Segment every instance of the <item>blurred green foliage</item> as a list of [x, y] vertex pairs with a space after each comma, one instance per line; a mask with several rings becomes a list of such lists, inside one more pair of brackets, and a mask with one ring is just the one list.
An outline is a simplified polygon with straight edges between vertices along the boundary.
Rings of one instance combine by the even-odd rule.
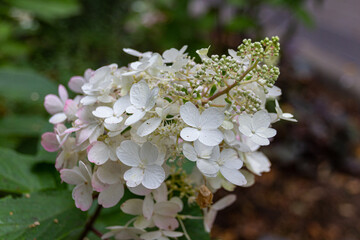
[[[54, 239], [63, 238], [73, 230], [71, 237], [78, 235], [81, 227], [85, 222], [85, 215], [75, 208], [65, 185], [60, 185], [60, 179], [54, 167], [56, 153], [47, 153], [40, 145], [41, 132], [52, 131], [48, 116], [43, 107], [43, 100], [46, 94], [57, 93], [57, 83], [66, 84], [72, 75], [81, 75], [88, 68], [95, 69], [106, 64], [115, 63], [123, 66], [135, 59], [121, 51], [125, 46], [142, 51], [154, 51], [161, 52], [171, 47], [180, 48], [184, 45], [189, 45], [188, 52], [193, 55], [196, 49], [212, 45], [212, 50], [218, 53], [237, 46], [243, 38], [251, 37], [256, 39], [263, 38], [264, 30], [261, 24], [261, 9], [270, 7], [284, 9], [292, 14], [294, 18], [308, 25], [313, 22], [305, 8], [306, 0], [134, 0], [108, 0], [104, 1], [90, 0], [2, 0], [0, 4], [0, 195], [5, 198], [0, 200], [0, 238], [13, 239], [21, 238]], [[114, 208], [103, 212], [97, 224], [102, 230], [108, 223], [104, 219], [117, 221], [120, 216], [114, 216]], [[203, 227], [199, 221], [189, 220], [184, 224], [197, 226], [188, 233]], [[40, 227], [31, 228], [27, 227], [34, 222], [34, 218], [42, 221]], [[53, 219], [57, 218], [59, 222], [55, 232]], [[28, 200], [23, 194], [30, 193], [32, 197]], [[16, 213], [27, 212], [20, 218]], [[34, 207], [37, 203], [42, 204], [43, 208]], [[62, 189], [60, 193], [43, 191], [58, 191]], [[12, 210], [14, 215], [9, 214]]]

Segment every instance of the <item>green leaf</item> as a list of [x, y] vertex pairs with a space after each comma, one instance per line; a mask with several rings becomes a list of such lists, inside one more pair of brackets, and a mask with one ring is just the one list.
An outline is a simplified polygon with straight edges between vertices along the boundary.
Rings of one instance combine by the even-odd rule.
[[25, 193], [32, 192], [45, 189], [50, 189], [55, 187], [56, 185], [55, 179], [45, 173], [48, 177], [45, 178], [41, 171], [36, 173], [34, 170], [36, 162], [35, 157], [21, 154], [17, 153], [11, 149], [0, 148], [0, 191], [14, 193]]
[[46, 78], [34, 72], [27, 70], [1, 69], [0, 70], [0, 96], [6, 97], [4, 98], [8, 100], [27, 102], [33, 102], [38, 104], [42, 104], [45, 96], [50, 93], [57, 93], [57, 85]]
[[213, 96], [217, 89], [216, 85], [215, 84], [211, 87], [210, 92], [210, 97]]
[[0, 199], [0, 239], [14, 240], [21, 239], [36, 239], [38, 240], [59, 239], [63, 238], [72, 231], [81, 227], [84, 226], [86, 219], [86, 214], [75, 208], [75, 204], [71, 197], [71, 192], [67, 191], [55, 191], [51, 192], [44, 192], [31, 194], [29, 198], [24, 197], [15, 199], [11, 198]]
[[39, 18], [43, 20], [50, 20], [69, 17], [78, 14], [80, 11], [80, 6], [77, 0], [20, 0], [8, 0], [14, 7], [20, 8], [26, 10], [30, 12]]
[[10, 115], [0, 119], [0, 136], [7, 136], [11, 135], [12, 136], [37, 136], [41, 134], [44, 127], [44, 126], [49, 124], [48, 121], [43, 118], [39, 116], [17, 115]]

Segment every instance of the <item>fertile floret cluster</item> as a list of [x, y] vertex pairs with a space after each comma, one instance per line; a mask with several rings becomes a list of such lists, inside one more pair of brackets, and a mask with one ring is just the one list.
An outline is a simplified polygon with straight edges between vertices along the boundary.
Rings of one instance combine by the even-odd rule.
[[[95, 197], [98, 204], [106, 208], [112, 207], [122, 201], [121, 212], [136, 216], [124, 226], [113, 226], [103, 237], [108, 238], [113, 236], [117, 239], [173, 239], [184, 235], [188, 238], [182, 219], [200, 217], [181, 214], [185, 205], [202, 207], [205, 230], [210, 231], [217, 212], [235, 201], [235, 195], [229, 195], [212, 205], [212, 194], [221, 188], [231, 191], [237, 186], [250, 186], [254, 181], [254, 176], [270, 171], [270, 161], [258, 148], [268, 145], [277, 132], [270, 125], [280, 119], [296, 121], [291, 114], [282, 112], [277, 100], [282, 91], [274, 85], [279, 73], [278, 67], [266, 64], [267, 60], [279, 55], [279, 39], [274, 37], [258, 42], [244, 41], [237, 51], [229, 50], [229, 56], [208, 55], [208, 48], [197, 50], [202, 63], [196, 63], [194, 59], [185, 53], [186, 48], [166, 50], [162, 55], [150, 52], [141, 53], [131, 49], [124, 49], [125, 52], [139, 58], [127, 67], [118, 67], [115, 63], [95, 70], [87, 69], [84, 75], [71, 78], [68, 85], [71, 90], [79, 95], [71, 100], [64, 86], [59, 85], [59, 96], [51, 94], [45, 97], [45, 108], [52, 116], [49, 121], [54, 125], [54, 132], [43, 133], [42, 144], [47, 151], [59, 151], [55, 166], [59, 170], [62, 181], [74, 185], [72, 196], [77, 207], [84, 211], [91, 207]], [[264, 106], [267, 100], [275, 101], [274, 113], [269, 113]]]

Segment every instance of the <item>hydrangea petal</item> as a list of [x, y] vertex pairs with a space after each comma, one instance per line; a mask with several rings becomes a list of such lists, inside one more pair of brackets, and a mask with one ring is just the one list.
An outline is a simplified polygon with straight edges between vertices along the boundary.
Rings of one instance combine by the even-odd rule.
[[53, 94], [50, 94], [46, 96], [44, 102], [44, 106], [48, 113], [53, 115], [54, 114], [63, 111], [64, 105], [61, 101], [59, 97]]
[[130, 90], [130, 103], [139, 108], [145, 107], [147, 102], [150, 95], [150, 91], [149, 87], [145, 81], [140, 81], [140, 82], [133, 84], [133, 85]]
[[142, 179], [142, 183], [146, 188], [150, 189], [154, 189], [158, 188], [165, 179], [165, 173], [164, 169], [160, 166], [156, 165], [150, 165], [146, 167], [143, 180]]
[[60, 146], [57, 138], [56, 134], [52, 132], [47, 132], [43, 134], [42, 133], [41, 140], [41, 144], [45, 150], [49, 152], [53, 152], [58, 151]]
[[230, 182], [238, 186], [241, 186], [246, 184], [247, 183], [246, 179], [243, 174], [241, 174], [239, 170], [235, 169], [230, 169], [226, 167], [222, 166], [220, 169], [221, 174]]
[[61, 100], [64, 105], [65, 103], [65, 102], [68, 98], [68, 94], [66, 88], [62, 85], [60, 84], [58, 88], [58, 91], [60, 99]]
[[224, 120], [224, 115], [221, 111], [216, 108], [215, 108], [212, 107], [207, 109], [203, 112], [202, 113], [200, 117], [200, 125], [201, 129], [216, 129], [219, 127], [220, 127]]
[[81, 88], [85, 82], [85, 79], [83, 77], [79, 76], [75, 76], [71, 78], [68, 84], [69, 87], [73, 92], [78, 93], [83, 93]]
[[140, 154], [139, 155], [142, 162], [147, 165], [151, 165], [155, 163], [157, 161], [158, 157], [158, 151], [157, 147], [150, 142], [146, 142], [141, 146], [140, 150]]
[[143, 213], [144, 217], [148, 220], [150, 220], [153, 214], [154, 207], [154, 203], [153, 199], [150, 194], [145, 196], [142, 208]]
[[134, 187], [138, 185], [143, 181], [144, 177], [144, 170], [140, 168], [136, 168], [134, 167], [128, 170], [124, 173], [124, 180], [125, 180], [128, 187]]
[[97, 107], [92, 113], [93, 115], [99, 118], [108, 118], [112, 116], [113, 116], [113, 109], [109, 107], [103, 106], [99, 106], [101, 107]]
[[95, 142], [88, 152], [88, 160], [91, 162], [96, 164], [97, 165], [101, 165], [105, 163], [109, 158], [109, 151], [110, 151], [107, 145], [104, 143], [100, 141], [96, 142]]
[[81, 185], [77, 185], [73, 190], [73, 199], [74, 197], [76, 207], [81, 209], [83, 211], [87, 211], [91, 206], [93, 201], [92, 194], [92, 187], [88, 184], [79, 184]]
[[270, 144], [270, 142], [265, 136], [265, 138], [260, 136], [256, 134], [255, 134], [251, 136], [250, 139], [252, 141], [257, 144], [258, 144], [262, 146], [266, 146]]
[[269, 115], [266, 111], [262, 110], [260, 111], [259, 111], [254, 114], [252, 119], [253, 129], [256, 130], [263, 127], [265, 128], [269, 127], [270, 123], [270, 119]]
[[158, 128], [161, 122], [161, 119], [159, 118], [152, 118], [145, 121], [145, 122], [141, 124], [137, 131], [137, 134], [141, 137], [142, 137], [146, 136], [150, 134]]
[[193, 103], [189, 102], [186, 103], [180, 107], [180, 115], [184, 122], [188, 125], [192, 127], [199, 127], [200, 125], [200, 115], [199, 111]]
[[58, 113], [57, 113], [50, 118], [49, 121], [50, 123], [55, 124], [61, 123], [65, 121], [67, 118], [66, 114], [62, 112]]
[[60, 172], [60, 176], [61, 180], [69, 184], [73, 184], [75, 185], [80, 184], [86, 181], [86, 180], [81, 173], [77, 167], [73, 169], [62, 169]]
[[194, 128], [189, 127], [185, 127], [187, 128], [182, 129], [180, 133], [181, 138], [185, 140], [185, 141], [189, 141], [190, 142], [194, 141], [199, 138], [200, 134], [200, 131]]
[[114, 206], [120, 201], [124, 194], [124, 189], [123, 184], [118, 183], [118, 184], [109, 185], [109, 186], [102, 191], [100, 193], [98, 199], [98, 203], [104, 207], [105, 208], [113, 207]]
[[207, 160], [199, 159], [197, 162], [197, 167], [205, 176], [210, 177], [215, 177], [217, 174], [219, 170], [219, 166], [215, 163], [217, 162]]
[[226, 196], [217, 201], [217, 202], [210, 207], [214, 209], [214, 210], [218, 210], [216, 211], [222, 210], [227, 207], [234, 203], [236, 200], [236, 195], [234, 194], [230, 194]]
[[120, 163], [111, 161], [107, 161], [106, 163], [98, 167], [97, 171], [96, 172], [99, 179], [101, 181], [104, 183], [109, 184], [114, 184], [120, 181], [122, 173], [122, 171]]
[[153, 218], [155, 225], [161, 229], [166, 230], [173, 230], [179, 227], [179, 223], [178, 222], [175, 218], [171, 217], [168, 217], [160, 215], [155, 215]]
[[200, 158], [197, 157], [197, 153], [192, 145], [188, 143], [184, 143], [183, 148], [183, 153], [186, 158], [191, 161], [196, 161]]
[[125, 165], [134, 167], [139, 165], [140, 163], [139, 152], [140, 154], [140, 146], [134, 142], [130, 140], [126, 140], [121, 143], [121, 145], [116, 150], [116, 154], [120, 161], [125, 164]]
[[275, 136], [277, 132], [275, 129], [271, 128], [261, 128], [257, 130], [256, 133], [258, 135], [265, 138], [270, 138]]
[[130, 116], [129, 116], [125, 122], [125, 125], [130, 125], [134, 124], [140, 120], [145, 116], [146, 112], [139, 110], [137, 111], [136, 111]]
[[221, 131], [217, 129], [213, 129], [215, 130], [201, 130], [199, 136], [199, 141], [204, 144], [208, 146], [215, 146], [219, 144], [220, 144], [223, 139], [223, 135]]
[[130, 199], [126, 201], [120, 207], [123, 212], [127, 214], [134, 215], [142, 215], [142, 210], [143, 200], [141, 199]]
[[115, 102], [113, 107], [114, 113], [118, 116], [124, 113], [128, 107], [129, 107], [131, 103], [130, 102], [130, 96], [128, 95], [120, 98]]

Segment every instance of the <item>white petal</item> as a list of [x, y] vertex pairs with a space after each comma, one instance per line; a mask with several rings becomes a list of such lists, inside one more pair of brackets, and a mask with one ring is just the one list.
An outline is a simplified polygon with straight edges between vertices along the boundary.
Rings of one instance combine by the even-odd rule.
[[180, 208], [179, 212], [182, 211], [183, 207], [183, 203], [181, 199], [178, 197], [172, 197], [169, 201], [177, 204]]
[[147, 100], [145, 107], [145, 111], [150, 111], [154, 106], [156, 101], [156, 97], [159, 91], [159, 88], [156, 87], [151, 90], [149, 98]]
[[124, 48], [123, 51], [128, 54], [131, 55], [138, 57], [141, 57], [143, 54], [136, 50], [128, 48]]
[[65, 104], [65, 102], [68, 98], [68, 94], [66, 88], [62, 85], [60, 84], [58, 88], [58, 90], [59, 96], [63, 104]]
[[151, 165], [155, 163], [157, 161], [158, 157], [158, 151], [157, 147], [150, 142], [146, 142], [141, 146], [140, 151], [140, 155], [139, 155], [142, 162], [147, 165]]
[[[134, 222], [133, 224], [135, 228], [140, 229], [144, 229], [151, 226], [150, 225], [154, 226], [153, 225], [153, 221], [151, 219], [149, 220], [142, 216], [138, 216]], [[129, 240], [134, 238], [126, 238], [129, 239]], [[136, 239], [138, 239], [137, 237]]]
[[236, 195], [234, 194], [230, 194], [226, 196], [217, 201], [217, 202], [210, 207], [218, 211], [221, 210], [222, 210], [227, 207], [234, 203], [236, 200]]
[[128, 95], [122, 97], [115, 102], [113, 107], [114, 113], [118, 116], [124, 113], [128, 107], [129, 107], [131, 103], [130, 102], [130, 96]]
[[266, 146], [270, 144], [270, 142], [265, 136], [265, 138], [260, 136], [256, 134], [255, 134], [251, 136], [250, 139], [252, 141], [257, 144], [258, 144], [262, 146]]
[[120, 201], [124, 194], [124, 189], [123, 184], [117, 183], [119, 184], [114, 184], [109, 186], [106, 188], [101, 192], [100, 193], [98, 199], [98, 203], [104, 207], [105, 208], [113, 207], [114, 206]]
[[146, 219], [150, 220], [153, 214], [154, 206], [154, 202], [152, 196], [151, 198], [151, 194], [149, 194], [145, 196], [142, 208], [143, 214]]
[[124, 173], [124, 180], [125, 180], [128, 187], [135, 187], [141, 183], [143, 181], [144, 177], [144, 170], [140, 168], [136, 168], [134, 167], [128, 170]]
[[252, 122], [254, 131], [255, 130], [256, 130], [263, 127], [267, 128], [270, 124], [270, 117], [268, 113], [266, 111], [262, 110], [257, 112], [256, 112], [253, 117]]
[[134, 215], [142, 215], [142, 210], [143, 200], [141, 199], [130, 199], [126, 201], [120, 207], [123, 212], [127, 214]]
[[242, 115], [238, 116], [238, 120], [239, 126], [244, 126], [249, 129], [251, 130], [252, 126], [252, 121], [253, 121], [251, 117], [247, 114], [240, 114]]
[[207, 232], [210, 232], [216, 217], [217, 213], [217, 211], [213, 209], [210, 209], [209, 212], [206, 213], [204, 217], [204, 227]]
[[168, 192], [167, 187], [165, 183], [164, 183], [160, 185], [160, 187], [152, 191], [153, 196], [156, 201], [156, 202], [160, 202], [167, 201], [168, 196]]
[[213, 130], [201, 130], [199, 136], [199, 141], [204, 144], [208, 146], [215, 146], [221, 143], [223, 139], [223, 135], [221, 131], [217, 129]]
[[179, 225], [178, 221], [174, 218], [172, 217], [168, 217], [160, 215], [155, 215], [153, 218], [155, 225], [161, 229], [166, 230], [174, 230], [179, 227]]
[[150, 134], [158, 128], [161, 122], [161, 119], [159, 118], [153, 118], [149, 119], [140, 125], [140, 126], [137, 131], [137, 134], [141, 137], [142, 137], [146, 136]]
[[216, 162], [207, 160], [199, 159], [197, 162], [197, 167], [203, 174], [204, 175], [208, 177], [215, 177], [217, 174], [220, 168], [217, 164]]
[[207, 159], [211, 158], [211, 156], [213, 152], [214, 147], [210, 146], [208, 146], [202, 143], [198, 140], [197, 139], [194, 143], [194, 147], [197, 154], [200, 158]]
[[163, 234], [159, 231], [155, 231], [153, 232], [149, 232], [145, 233], [140, 236], [142, 238], [140, 239], [149, 240], [158, 240], [162, 235]]
[[120, 123], [123, 119], [123, 117], [113, 117], [115, 116], [107, 118], [105, 120], [106, 125], [107, 124], [116, 124]]
[[200, 132], [200, 131], [194, 128], [189, 127], [185, 127], [187, 128], [182, 129], [180, 133], [181, 138], [185, 140], [186, 141], [190, 141], [190, 142], [194, 141], [199, 138]]
[[165, 179], [165, 173], [164, 169], [160, 166], [156, 165], [151, 165], [146, 167], [143, 180], [142, 183], [146, 188], [151, 189], [155, 189], [157, 188], [162, 184]]
[[246, 156], [246, 162], [245, 162], [248, 169], [254, 173], [254, 174], [261, 175], [262, 172], [269, 172], [271, 164], [269, 160], [263, 153], [259, 152], [254, 152], [252, 153], [247, 153]]
[[240, 126], [239, 124], [239, 128], [238, 128], [241, 133], [246, 136], [250, 136], [249, 137], [253, 135], [252, 131], [248, 126], [243, 124], [239, 122]]
[[163, 231], [163, 234], [166, 236], [170, 237], [175, 238], [183, 236], [183, 233], [182, 232], [170, 231]]
[[130, 102], [135, 106], [139, 108], [145, 107], [149, 97], [150, 97], [150, 91], [149, 87], [145, 81], [140, 81], [140, 82], [133, 84], [133, 85], [130, 90]]
[[87, 211], [91, 206], [93, 201], [92, 194], [92, 187], [88, 184], [79, 184], [81, 185], [77, 185], [73, 190], [72, 194], [75, 201], [75, 203], [76, 207], [81, 209], [83, 211]]
[[67, 118], [66, 114], [62, 112], [58, 113], [57, 113], [50, 118], [49, 121], [50, 123], [55, 124], [61, 123], [65, 121]]
[[109, 107], [103, 106], [99, 106], [101, 107], [97, 107], [92, 113], [93, 115], [99, 118], [108, 118], [112, 116], [113, 116], [113, 109]]
[[183, 146], [183, 153], [186, 158], [191, 161], [196, 161], [198, 160], [197, 153], [192, 145], [188, 143], [184, 143]]
[[224, 164], [227, 168], [234, 169], [239, 169], [242, 167], [243, 163], [238, 157], [238, 155], [236, 151], [232, 149], [224, 149], [221, 153], [221, 159], [223, 160]]
[[106, 144], [100, 141], [96, 142], [95, 142], [88, 152], [88, 160], [91, 162], [96, 164], [97, 165], [101, 165], [105, 163], [109, 158], [109, 152], [110, 150]]
[[159, 215], [171, 217], [175, 217], [180, 210], [181, 210], [180, 206], [176, 203], [168, 201], [164, 202], [159, 202], [155, 204], [154, 209], [154, 213]]
[[258, 135], [262, 137], [269, 138], [274, 137], [276, 134], [277, 133], [275, 129], [271, 128], [261, 128], [257, 130], [256, 133]]
[[216, 129], [219, 127], [220, 127], [224, 120], [224, 115], [221, 111], [216, 108], [212, 107], [210, 107], [203, 112], [200, 117], [200, 125], [201, 129]]
[[246, 179], [243, 174], [241, 174], [239, 170], [235, 169], [230, 169], [224, 166], [220, 168], [220, 170], [221, 174], [230, 182], [236, 185], [241, 186], [246, 184], [247, 183]]
[[130, 140], [126, 140], [121, 143], [121, 145], [116, 150], [116, 154], [120, 161], [125, 164], [125, 165], [134, 167], [139, 165], [140, 163], [139, 152], [140, 154], [140, 146], [134, 142]]
[[137, 110], [139, 111], [135, 111], [131, 116], [129, 116], [125, 122], [125, 125], [131, 125], [137, 122], [143, 118], [145, 116], [146, 112], [145, 111]]
[[104, 183], [109, 184], [114, 184], [120, 181], [122, 173], [122, 171], [120, 163], [111, 161], [107, 161], [106, 163], [98, 167], [98, 168], [96, 172], [99, 179], [101, 181]]
[[67, 182], [65, 183], [77, 185], [86, 181], [86, 180], [82, 175], [78, 167], [76, 167], [72, 169], [62, 169], [60, 172], [61, 175], [60, 176], [62, 181]]
[[200, 115], [199, 111], [193, 103], [189, 102], [186, 103], [180, 107], [180, 115], [184, 122], [190, 126], [195, 127], [199, 127], [200, 125]]
[[145, 196], [151, 193], [151, 190], [150, 190], [146, 188], [142, 185], [139, 185], [135, 187], [130, 187], [128, 188], [130, 192], [131, 192], [137, 195], [141, 196]]

